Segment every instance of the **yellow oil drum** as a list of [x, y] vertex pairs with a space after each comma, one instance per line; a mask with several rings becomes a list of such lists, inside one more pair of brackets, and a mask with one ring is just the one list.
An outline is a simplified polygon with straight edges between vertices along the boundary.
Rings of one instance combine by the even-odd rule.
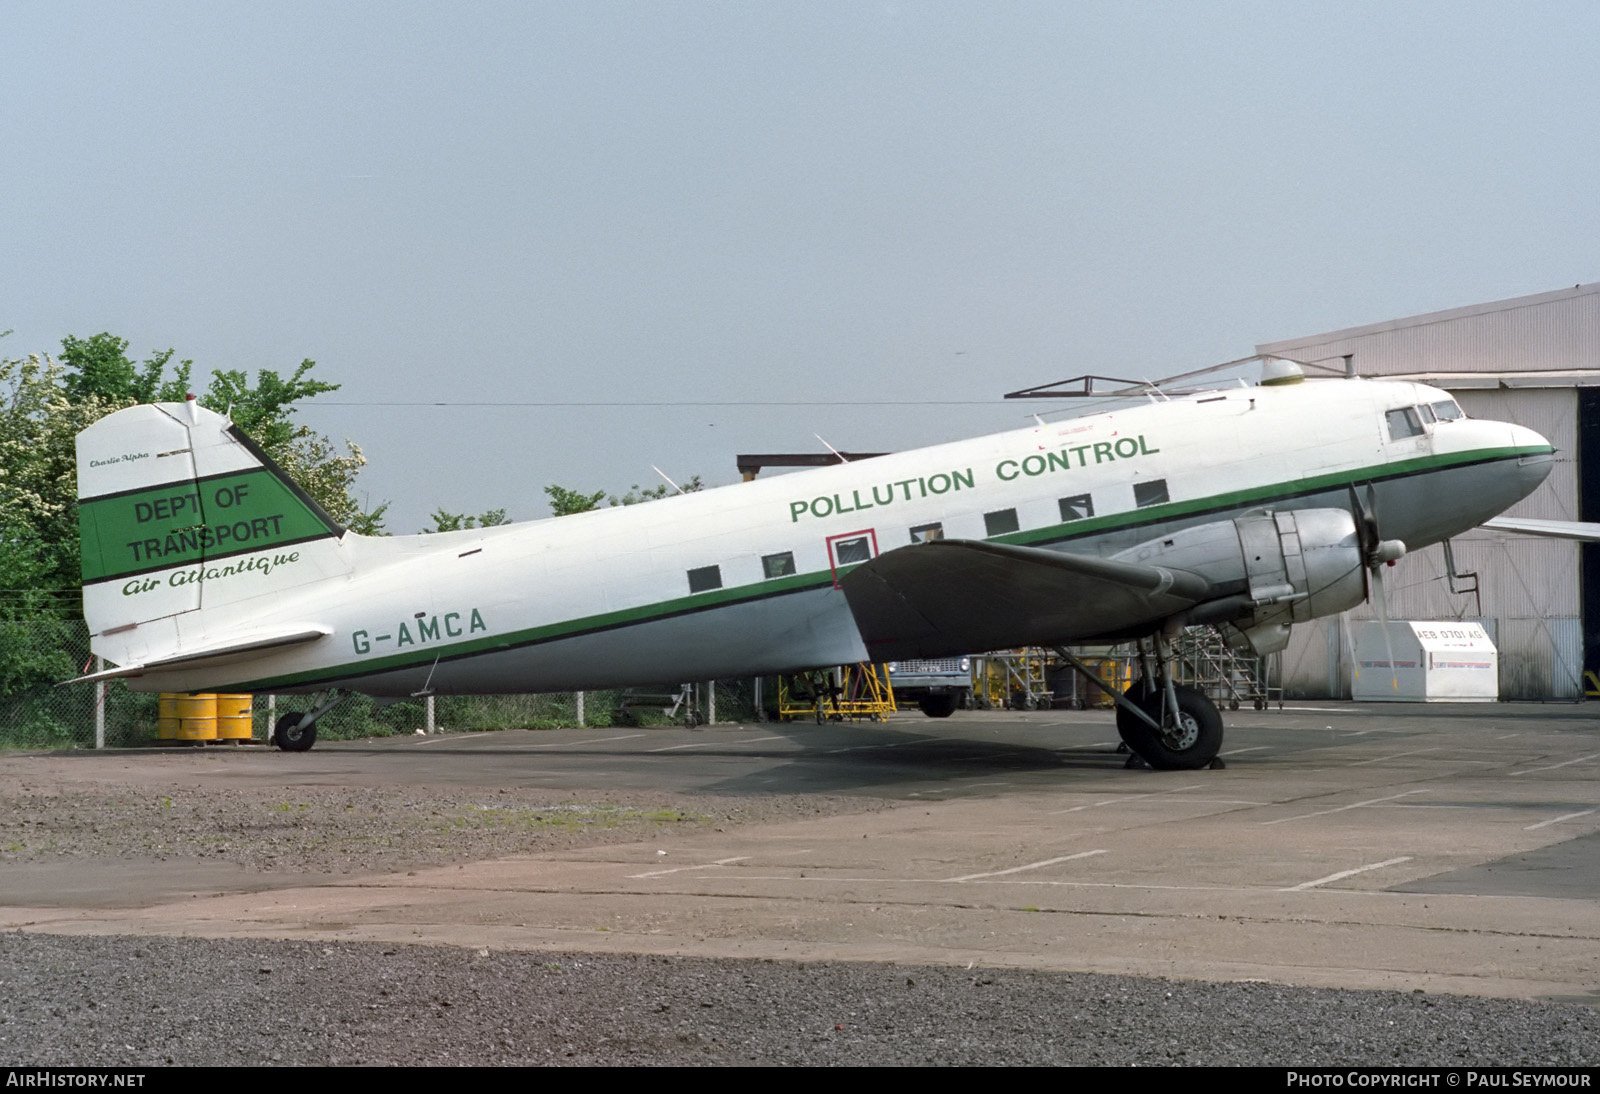
[[214, 740], [217, 735], [217, 695], [210, 693], [179, 695], [177, 701], [179, 720], [177, 739], [192, 741]]
[[216, 699], [216, 735], [219, 740], [249, 740], [253, 737], [252, 694], [217, 694]]
[[178, 707], [179, 695], [171, 693], [161, 693], [158, 698], [158, 740], [177, 740], [180, 728], [180, 717]]

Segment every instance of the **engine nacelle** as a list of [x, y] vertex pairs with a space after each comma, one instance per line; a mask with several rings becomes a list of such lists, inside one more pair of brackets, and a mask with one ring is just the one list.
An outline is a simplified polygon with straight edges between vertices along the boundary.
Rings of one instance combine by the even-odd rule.
[[1350, 609], [1366, 600], [1366, 578], [1360, 539], [1353, 516], [1340, 508], [1251, 513], [1235, 519], [1197, 526], [1137, 545], [1112, 557], [1119, 560], [1152, 564], [1193, 572], [1211, 581], [1213, 597], [1188, 612], [1185, 624], [1216, 624], [1232, 644], [1246, 646], [1261, 656], [1286, 647], [1290, 625]]

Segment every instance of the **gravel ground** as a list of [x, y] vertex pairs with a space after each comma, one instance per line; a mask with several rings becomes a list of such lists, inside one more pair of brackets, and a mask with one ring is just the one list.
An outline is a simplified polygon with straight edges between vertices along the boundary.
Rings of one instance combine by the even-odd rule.
[[779, 795], [740, 798], [648, 792], [569, 792], [532, 789], [455, 789], [435, 787], [223, 788], [175, 785], [59, 789], [14, 778], [0, 778], [0, 869], [8, 862], [47, 862], [94, 856], [162, 860], [182, 858], [229, 862], [251, 869], [336, 874], [394, 871], [646, 838], [666, 828], [727, 826], [884, 808], [886, 803], [822, 795]]
[[[1600, 1012], [1584, 1007], [1497, 1000], [1002, 970], [510, 952], [369, 944], [62, 936], [0, 933], [0, 1065], [130, 1066], [268, 1064], [1010, 1064], [1595, 1065], [1600, 1059]], [[100, 859], [223, 861], [267, 874], [392, 871], [646, 837], [667, 827], [733, 825], [877, 808], [871, 801], [813, 795], [742, 798], [627, 792], [589, 793], [425, 787], [199, 787], [177, 783], [105, 786], [61, 783], [36, 774], [0, 776], [0, 884], [5, 864]]]
[[0, 1060], [12, 1065], [537, 1064], [1004, 1065], [1008, 1064], [1401, 1065], [1593, 1065], [1600, 1054], [1600, 1014], [1588, 1008], [1485, 999], [1288, 988], [1263, 984], [1206, 984], [1109, 976], [833, 963], [803, 964], [631, 956], [544, 954], [362, 944], [55, 936], [0, 933]]

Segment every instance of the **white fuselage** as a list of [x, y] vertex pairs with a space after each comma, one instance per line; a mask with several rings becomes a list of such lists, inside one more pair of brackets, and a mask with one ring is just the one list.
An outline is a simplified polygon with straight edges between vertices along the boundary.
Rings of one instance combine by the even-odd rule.
[[[1183, 527], [1259, 508], [1350, 508], [1351, 487], [1373, 483], [1383, 533], [1414, 550], [1489, 520], [1534, 488], [1548, 470], [1549, 442], [1516, 425], [1467, 419], [1432, 422], [1418, 435], [1392, 440], [1385, 412], [1449, 400], [1447, 394], [1421, 385], [1364, 381], [1324, 381], [1219, 391], [629, 506], [494, 528], [398, 538], [341, 537], [274, 554], [263, 567], [205, 573], [201, 608], [176, 626], [181, 641], [207, 643], [305, 624], [328, 632], [317, 641], [198, 667], [150, 672], [132, 682], [146, 690], [306, 690], [336, 684], [375, 694], [537, 691], [755, 675], [868, 659], [837, 578], [842, 568], [929, 536], [1003, 542], [1104, 557]], [[122, 647], [109, 637], [102, 652], [114, 660], [161, 651]], [[138, 596], [123, 587], [104, 591], [108, 598]]]

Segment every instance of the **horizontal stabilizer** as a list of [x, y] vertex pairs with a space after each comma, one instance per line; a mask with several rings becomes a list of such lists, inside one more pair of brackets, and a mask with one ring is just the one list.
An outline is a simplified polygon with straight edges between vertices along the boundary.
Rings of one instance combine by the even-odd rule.
[[1500, 517], [1485, 522], [1482, 527], [1492, 530], [1532, 536], [1594, 542], [1600, 542], [1600, 523], [1550, 520], [1527, 518], [1508, 518]]
[[216, 646], [199, 648], [174, 656], [137, 664], [125, 665], [64, 681], [61, 686], [114, 678], [131, 677], [178, 667], [194, 667], [240, 655], [310, 642], [332, 633], [329, 627], [313, 626], [275, 634], [261, 635]]
[[1189, 571], [981, 541], [939, 540], [892, 550], [851, 570], [839, 580], [873, 661], [947, 655], [1032, 645], [1044, 645], [1136, 633], [1209, 597], [1209, 581]]

